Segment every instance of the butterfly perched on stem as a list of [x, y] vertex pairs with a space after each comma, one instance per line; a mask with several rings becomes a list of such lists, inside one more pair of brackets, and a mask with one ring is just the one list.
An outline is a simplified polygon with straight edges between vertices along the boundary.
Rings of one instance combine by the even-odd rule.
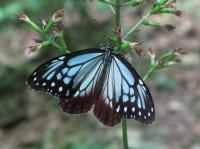
[[60, 56], [52, 59], [39, 66], [30, 76], [27, 81], [27, 84], [33, 89], [37, 91], [43, 91], [58, 97], [59, 99], [59, 104], [64, 111], [71, 114], [77, 114], [89, 111], [94, 104], [94, 114], [102, 123], [108, 126], [113, 126], [121, 121], [122, 118], [134, 119], [146, 124], [152, 123], [155, 118], [155, 111], [152, 97], [147, 87], [131, 64], [120, 55], [114, 51], [114, 46], [111, 44], [101, 49], [91, 49], [83, 50]]

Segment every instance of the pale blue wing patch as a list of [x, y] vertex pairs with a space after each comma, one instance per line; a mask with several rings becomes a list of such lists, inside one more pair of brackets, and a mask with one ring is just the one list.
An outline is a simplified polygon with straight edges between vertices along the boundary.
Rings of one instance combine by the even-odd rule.
[[[99, 59], [94, 60], [96, 61], [91, 61], [90, 64], [95, 64], [90, 66], [89, 68], [83, 66], [84, 69], [80, 68], [82, 69], [78, 72], [80, 73], [84, 73], [82, 72], [86, 73], [81, 75], [85, 77], [81, 77], [79, 78], [78, 74], [74, 79], [74, 88], [77, 88], [77, 90], [74, 95], [74, 97], [80, 97], [91, 96], [91, 94], [94, 94], [95, 90], [94, 91], [96, 84], [97, 86], [96, 81], [100, 78], [98, 78], [103, 66], [103, 61]], [[85, 65], [89, 66], [87, 63]], [[83, 70], [86, 69], [87, 69], [87, 71]]]
[[89, 54], [79, 55], [74, 57], [69, 60], [68, 63], [69, 66], [72, 66], [81, 64], [91, 60], [92, 59], [102, 55], [102, 53], [87, 53]]

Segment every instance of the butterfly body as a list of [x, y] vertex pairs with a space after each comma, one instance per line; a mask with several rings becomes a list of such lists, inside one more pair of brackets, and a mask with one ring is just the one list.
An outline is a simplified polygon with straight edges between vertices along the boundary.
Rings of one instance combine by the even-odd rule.
[[109, 45], [102, 49], [91, 49], [83, 50], [64, 55], [51, 59], [37, 68], [30, 76], [27, 81], [27, 84], [34, 90], [47, 92], [55, 96], [59, 97], [60, 101], [59, 104], [65, 112], [72, 114], [77, 114], [89, 111], [94, 104], [94, 113], [97, 118], [106, 125], [113, 126], [118, 123], [119, 123], [122, 117], [134, 119], [146, 124], [154, 122], [155, 116], [155, 111], [153, 101], [150, 93], [147, 87], [130, 63], [119, 54], [114, 51], [113, 45]]

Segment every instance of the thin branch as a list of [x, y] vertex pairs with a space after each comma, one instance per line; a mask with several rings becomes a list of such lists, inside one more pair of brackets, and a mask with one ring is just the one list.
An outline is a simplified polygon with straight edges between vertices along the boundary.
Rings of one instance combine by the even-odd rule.
[[[120, 30], [121, 30], [120, 17], [121, 11], [120, 0], [116, 0], [115, 7], [115, 30], [116, 28]], [[128, 144], [127, 129], [126, 118], [122, 118], [122, 127], [123, 139], [124, 149], [128, 149]], [[117, 35], [117, 37], [116, 44], [118, 49], [122, 48], [121, 47], [121, 35]]]
[[133, 32], [137, 30], [139, 26], [143, 24], [146, 19], [148, 19], [151, 15], [150, 11], [149, 13], [147, 13], [144, 17], [143, 15], [142, 19], [140, 19], [136, 25], [131, 28], [129, 32], [125, 33], [127, 34], [121, 39], [126, 40], [124, 39], [128, 38], [128, 36], [130, 36]]
[[113, 14], [114, 16], [115, 14], [115, 10], [113, 6], [111, 5], [109, 5], [109, 7], [111, 11]]

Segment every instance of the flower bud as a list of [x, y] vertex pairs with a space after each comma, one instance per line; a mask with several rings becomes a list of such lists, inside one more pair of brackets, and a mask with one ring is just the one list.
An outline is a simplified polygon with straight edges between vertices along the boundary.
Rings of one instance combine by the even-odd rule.
[[31, 53], [35, 53], [36, 52], [42, 48], [42, 45], [39, 43], [28, 47], [27, 49], [29, 54]]
[[28, 22], [30, 21], [30, 18], [24, 13], [22, 13], [18, 15], [18, 19], [23, 21]]
[[171, 31], [175, 29], [175, 26], [174, 26], [170, 24], [167, 24], [163, 26], [169, 31]]
[[153, 21], [145, 21], [143, 24], [147, 26], [156, 27], [160, 26], [160, 23]]
[[187, 54], [187, 49], [183, 48], [179, 48], [175, 50], [175, 51], [177, 55], [181, 54], [182, 55]]
[[183, 14], [183, 12], [179, 10], [175, 10], [171, 13], [174, 13], [176, 16], [181, 17]]

